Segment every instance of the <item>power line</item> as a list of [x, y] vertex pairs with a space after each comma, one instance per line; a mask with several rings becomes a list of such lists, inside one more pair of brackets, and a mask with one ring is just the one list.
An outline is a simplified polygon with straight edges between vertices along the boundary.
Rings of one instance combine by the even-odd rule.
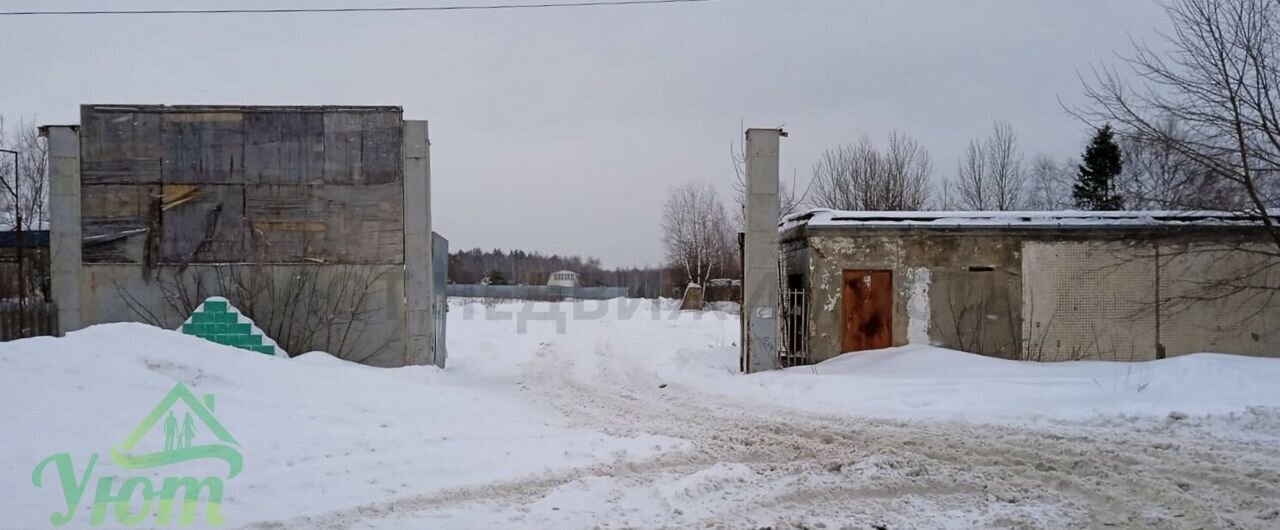
[[626, 6], [708, 2], [716, 0], [618, 0], [608, 1], [557, 2], [534, 4], [449, 5], [443, 6], [398, 6], [376, 7], [310, 8], [217, 9], [165, 9], [143, 10], [80, 10], [58, 11], [0, 11], [0, 16], [96, 15], [156, 15], [179, 14], [264, 14], [297, 13], [359, 13], [384, 12], [441, 11], [497, 10], [586, 7]]

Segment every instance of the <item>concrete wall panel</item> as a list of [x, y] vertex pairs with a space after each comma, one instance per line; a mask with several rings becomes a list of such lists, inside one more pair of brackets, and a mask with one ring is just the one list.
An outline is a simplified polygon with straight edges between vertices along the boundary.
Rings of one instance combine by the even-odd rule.
[[81, 139], [81, 183], [85, 185], [133, 183], [138, 184], [159, 184], [161, 180], [161, 114], [152, 112], [125, 110], [91, 110], [86, 107], [82, 112], [80, 133]]
[[[88, 236], [107, 236], [157, 226], [156, 235], [97, 240], [85, 259], [97, 263], [139, 263], [147, 246], [154, 243], [160, 263], [226, 263], [259, 260], [269, 263], [403, 263], [402, 131], [399, 109], [239, 108], [85, 107], [81, 117], [89, 125], [84, 152], [91, 156], [93, 167], [103, 168], [85, 188], [84, 232]], [[163, 196], [162, 213], [152, 212], [152, 200]], [[137, 170], [148, 163], [152, 169]]]
[[1057, 361], [1085, 359], [1121, 360], [1150, 360], [1156, 358], [1156, 343], [1153, 297], [1156, 276], [1154, 260], [1142, 256], [1151, 254], [1137, 243], [1102, 241], [1028, 241], [1023, 248], [1024, 299], [1023, 326], [1028, 342], [1028, 356], [1036, 360]]
[[245, 220], [244, 203], [244, 185], [214, 185], [196, 186], [190, 199], [161, 212], [160, 261], [164, 263], [180, 264], [187, 263], [235, 263], [248, 261], [247, 244], [250, 235]]
[[[1250, 252], [1239, 252], [1220, 242], [1172, 243], [1160, 245], [1160, 341], [1169, 357], [1202, 352], [1240, 353], [1261, 356], [1280, 357], [1280, 269], [1267, 265], [1276, 259], [1266, 254], [1275, 250], [1266, 244], [1244, 245]], [[1243, 289], [1244, 285], [1261, 286], [1257, 289]]]
[[324, 113], [324, 178], [326, 183], [346, 185], [359, 184], [384, 184], [401, 180], [403, 159], [402, 144], [401, 117], [399, 113], [389, 111], [371, 112], [336, 111]]
[[[76, 152], [56, 155], [67, 176], [59, 194], [62, 225], [75, 218], [76, 230], [57, 230], [63, 243], [77, 242], [84, 255], [59, 252], [63, 258], [53, 265], [60, 306], [67, 306], [69, 329], [104, 322], [143, 320], [174, 328], [186, 315], [174, 298], [174, 285], [240, 300], [263, 289], [226, 284], [229, 276], [250, 268], [268, 271], [279, 286], [302, 271], [317, 271], [321, 284], [341, 283], [352, 274], [377, 277], [356, 306], [344, 308], [361, 329], [324, 330], [320, 335], [352, 338], [357, 347], [315, 345], [368, 364], [398, 366], [407, 363], [406, 336], [404, 148], [400, 109], [393, 107], [189, 107], [89, 105], [82, 107], [83, 145], [65, 140], [58, 148]], [[427, 248], [423, 253], [430, 258], [429, 209], [418, 209]], [[414, 158], [419, 176], [429, 179], [429, 163], [423, 153]], [[276, 308], [241, 308], [259, 318]], [[81, 155], [88, 179], [80, 180]], [[420, 196], [429, 197], [424, 179]], [[426, 308], [431, 309], [429, 284]]]
[[250, 112], [245, 114], [245, 152], [244, 169], [246, 182], [250, 184], [321, 184], [324, 179], [324, 115], [318, 112], [296, 113], [266, 112]]
[[361, 184], [376, 185], [400, 182], [404, 161], [402, 120], [400, 113], [386, 112], [364, 113], [362, 149], [363, 180], [355, 182]]
[[85, 263], [139, 263], [143, 260], [145, 233], [136, 233], [147, 228], [149, 217], [154, 208], [153, 204], [160, 196], [161, 187], [157, 184], [131, 185], [104, 184], [84, 187], [81, 195], [82, 235], [91, 240], [84, 242], [83, 259]]
[[257, 244], [251, 252], [255, 259], [263, 259], [272, 263], [308, 260], [317, 260], [327, 263], [403, 263], [403, 191], [399, 184], [355, 186], [335, 185], [297, 186], [263, 185], [247, 185], [245, 208]]
[[239, 112], [164, 112], [162, 120], [162, 180], [166, 184], [244, 184], [244, 159], [245, 153], [244, 114]]

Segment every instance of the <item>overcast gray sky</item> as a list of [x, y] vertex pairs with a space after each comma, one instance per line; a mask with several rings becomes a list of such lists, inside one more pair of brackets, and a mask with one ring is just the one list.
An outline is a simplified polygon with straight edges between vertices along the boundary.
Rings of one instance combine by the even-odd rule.
[[[660, 263], [660, 210], [667, 187], [685, 181], [712, 180], [727, 194], [733, 175], [728, 152], [742, 122], [749, 126], [784, 126], [791, 135], [783, 144], [783, 173], [806, 179], [820, 150], [868, 135], [879, 141], [893, 129], [918, 137], [934, 154], [937, 177], [951, 174], [968, 139], [986, 134], [993, 120], [1007, 120], [1017, 129], [1024, 151], [1064, 157], [1079, 152], [1088, 132], [1063, 111], [1058, 101], [1079, 102], [1078, 73], [1126, 48], [1131, 36], [1143, 38], [1167, 23], [1153, 0], [720, 0], [704, 3], [628, 7], [413, 13], [85, 17], [0, 17], [0, 115], [36, 117], [43, 123], [74, 123], [81, 103], [371, 104], [404, 106], [406, 118], [431, 120], [435, 227], [455, 248], [498, 247], [598, 256], [610, 267]], [[98, 8], [487, 4], [493, 0], [387, 0], [383, 2], [24, 1], [2, 0], [2, 10]]]

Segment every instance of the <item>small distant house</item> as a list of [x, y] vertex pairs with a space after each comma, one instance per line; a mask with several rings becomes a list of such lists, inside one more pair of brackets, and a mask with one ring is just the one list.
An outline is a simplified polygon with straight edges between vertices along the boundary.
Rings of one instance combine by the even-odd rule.
[[552, 273], [549, 277], [547, 285], [554, 287], [567, 287], [572, 288], [580, 285], [578, 272], [563, 270]]
[[786, 219], [779, 232], [783, 265], [782, 336], [784, 364], [816, 363], [848, 352], [913, 344], [928, 344], [1004, 358], [1047, 361], [1089, 359], [1112, 360], [1146, 360], [1199, 352], [1275, 355], [1280, 351], [1280, 297], [1271, 296], [1280, 286], [1280, 271], [1266, 262], [1276, 254], [1275, 242], [1255, 218], [1227, 212], [851, 212], [819, 210]]

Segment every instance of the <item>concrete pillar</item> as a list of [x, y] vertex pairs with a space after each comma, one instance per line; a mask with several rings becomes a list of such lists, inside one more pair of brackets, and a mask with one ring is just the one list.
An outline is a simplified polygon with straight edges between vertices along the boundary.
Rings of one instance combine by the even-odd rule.
[[406, 321], [406, 365], [434, 365], [444, 368], [443, 354], [438, 359], [434, 356], [433, 273], [433, 247], [430, 202], [430, 165], [428, 122], [405, 120], [404, 125], [404, 238]]
[[45, 126], [41, 132], [47, 139], [49, 163], [48, 171], [49, 191], [50, 264], [52, 297], [57, 306], [58, 318], [57, 333], [61, 335], [81, 328], [80, 299], [82, 256], [80, 145], [77, 126]]
[[746, 133], [746, 197], [743, 293], [743, 313], [746, 340], [743, 346], [744, 364], [748, 373], [779, 369], [778, 353], [780, 284], [778, 227], [779, 220], [779, 170], [780, 138], [787, 134], [780, 129], [748, 129]]

